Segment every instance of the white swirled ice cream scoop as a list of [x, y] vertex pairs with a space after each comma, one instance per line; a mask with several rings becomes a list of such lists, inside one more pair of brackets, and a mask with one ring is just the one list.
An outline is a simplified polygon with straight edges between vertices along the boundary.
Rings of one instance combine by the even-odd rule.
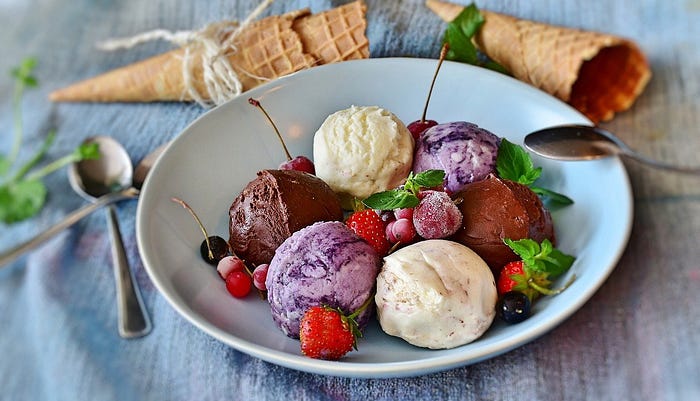
[[395, 188], [402, 184], [412, 167], [414, 144], [413, 137], [401, 120], [388, 110], [375, 106], [354, 106], [334, 113], [327, 117], [314, 135], [313, 152], [316, 175], [327, 183], [341, 198], [344, 207], [348, 206], [353, 198], [363, 199], [375, 193]]
[[399, 337], [416, 346], [437, 349], [453, 348], [470, 342], [480, 337], [490, 326], [494, 319], [497, 294], [494, 277], [487, 264], [475, 253], [465, 246], [448, 240], [426, 240], [404, 247], [384, 258], [384, 264], [377, 280], [377, 290], [375, 298], [380, 326], [387, 334]]

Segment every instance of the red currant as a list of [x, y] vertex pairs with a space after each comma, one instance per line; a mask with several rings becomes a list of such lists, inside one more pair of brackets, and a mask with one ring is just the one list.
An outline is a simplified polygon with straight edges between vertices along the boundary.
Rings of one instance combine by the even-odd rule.
[[229, 293], [233, 296], [237, 298], [242, 298], [248, 295], [251, 290], [252, 280], [250, 276], [244, 271], [234, 271], [229, 274], [226, 278], [226, 287]]

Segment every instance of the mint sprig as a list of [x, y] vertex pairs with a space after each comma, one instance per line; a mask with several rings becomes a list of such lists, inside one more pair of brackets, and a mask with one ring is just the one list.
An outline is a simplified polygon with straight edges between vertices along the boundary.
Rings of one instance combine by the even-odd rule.
[[472, 40], [485, 21], [483, 16], [474, 3], [473, 3], [463, 9], [457, 17], [448, 24], [444, 35], [443, 42], [449, 44], [449, 49], [446, 55], [446, 59], [475, 65], [503, 73], [507, 73], [506, 69], [497, 63], [483, 56], [477, 49]]
[[513, 240], [505, 238], [503, 242], [507, 245], [522, 259], [526, 268], [534, 272], [544, 273], [549, 278], [555, 278], [566, 272], [572, 265], [576, 258], [573, 256], [566, 254], [555, 248], [549, 239], [545, 239], [540, 243], [530, 239]]
[[20, 166], [13, 170], [20, 153], [23, 138], [22, 101], [23, 95], [26, 89], [38, 86], [38, 81], [33, 74], [37, 63], [36, 58], [26, 58], [20, 65], [12, 70], [11, 74], [15, 80], [15, 87], [13, 99], [14, 131], [14, 139], [13, 146], [9, 154], [0, 156], [0, 177], [4, 179], [0, 185], [0, 221], [8, 224], [18, 222], [34, 216], [43, 206], [46, 200], [47, 190], [41, 179], [45, 176], [71, 163], [87, 159], [97, 159], [100, 155], [97, 144], [86, 144], [80, 146], [70, 154], [51, 162], [40, 168], [34, 169], [43, 159], [54, 140], [56, 134], [53, 130], [49, 132], [41, 147], [35, 152], [33, 156]]
[[445, 175], [444, 170], [426, 170], [415, 175], [411, 172], [402, 187], [373, 194], [362, 201], [364, 205], [372, 209], [379, 210], [391, 210], [403, 208], [411, 208], [417, 206], [420, 202], [418, 195], [421, 189], [435, 187], [443, 184]]
[[499, 147], [496, 162], [496, 171], [500, 178], [510, 180], [527, 186], [544, 200], [555, 206], [565, 206], [575, 203], [572, 199], [560, 193], [533, 185], [540, 177], [542, 173], [542, 167], [535, 167], [529, 154], [520, 146], [502, 138]]

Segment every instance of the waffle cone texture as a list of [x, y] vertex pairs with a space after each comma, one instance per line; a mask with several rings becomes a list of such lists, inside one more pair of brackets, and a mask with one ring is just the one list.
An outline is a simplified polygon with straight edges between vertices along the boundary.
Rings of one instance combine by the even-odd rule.
[[[315, 65], [331, 63], [351, 59], [369, 57], [369, 44], [365, 35], [366, 25], [365, 15], [366, 6], [362, 0], [357, 1], [316, 14], [304, 9], [277, 16], [270, 16], [254, 22], [244, 28], [235, 39], [233, 45], [236, 50], [227, 52], [226, 56], [244, 91], [268, 81]], [[203, 49], [193, 46], [188, 48], [180, 48], [119, 68], [55, 91], [49, 95], [50, 100], [58, 102], [143, 102], [166, 101], [194, 101], [188, 89], [194, 89], [205, 101], [211, 98], [207, 89], [202, 61]], [[191, 62], [189, 73], [190, 82], [186, 82], [183, 71], [186, 52]]]
[[[636, 44], [629, 40], [611, 35], [539, 23], [489, 11], [480, 10], [486, 20], [474, 38], [474, 43], [485, 55], [500, 64], [516, 78], [532, 85], [570, 104], [595, 123], [612, 119], [617, 113], [628, 109], [642, 92], [651, 77], [651, 71], [645, 56]], [[462, 10], [464, 6], [435, 0], [427, 0], [426, 5], [446, 22], [452, 21]]]

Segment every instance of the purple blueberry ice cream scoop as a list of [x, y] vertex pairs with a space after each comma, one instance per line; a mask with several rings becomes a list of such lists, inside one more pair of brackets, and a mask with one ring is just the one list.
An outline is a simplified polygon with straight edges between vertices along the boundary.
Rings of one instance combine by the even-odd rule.
[[[267, 294], [273, 320], [288, 337], [299, 338], [300, 321], [306, 310], [312, 306], [325, 305], [340, 309], [347, 314], [354, 312], [371, 296], [380, 267], [381, 259], [374, 249], [341, 222], [319, 222], [295, 232], [278, 247], [269, 266], [266, 280]], [[366, 326], [374, 308], [368, 308], [356, 319], [361, 330]]]
[[494, 134], [472, 123], [460, 121], [441, 124], [432, 127], [423, 132], [417, 141], [413, 164], [413, 170], [414, 174], [425, 170], [436, 169], [445, 171], [445, 189], [452, 193], [456, 193], [469, 183], [482, 180], [491, 173], [495, 172], [496, 160], [500, 138]]

